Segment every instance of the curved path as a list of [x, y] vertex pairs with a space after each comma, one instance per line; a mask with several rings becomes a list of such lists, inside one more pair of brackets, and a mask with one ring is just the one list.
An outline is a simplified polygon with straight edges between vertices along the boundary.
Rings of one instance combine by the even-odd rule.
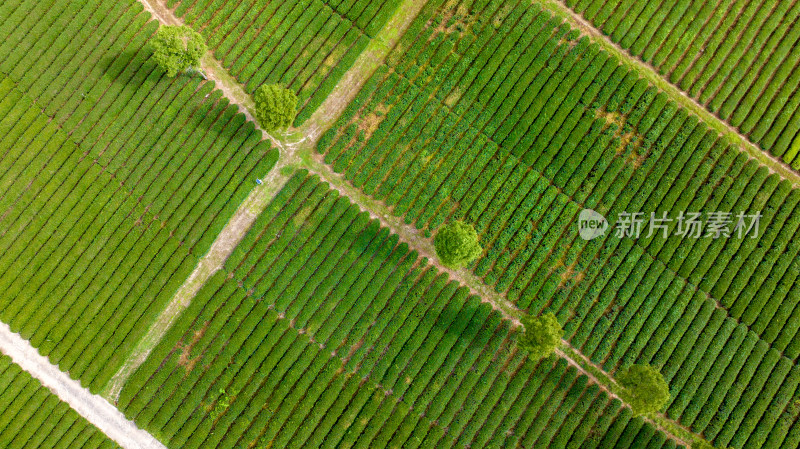
[[140, 429], [105, 399], [92, 393], [54, 365], [19, 335], [12, 332], [8, 325], [0, 322], [0, 351], [8, 356], [19, 366], [74, 409], [79, 414], [122, 447], [126, 449], [166, 449], [165, 446], [148, 433]]

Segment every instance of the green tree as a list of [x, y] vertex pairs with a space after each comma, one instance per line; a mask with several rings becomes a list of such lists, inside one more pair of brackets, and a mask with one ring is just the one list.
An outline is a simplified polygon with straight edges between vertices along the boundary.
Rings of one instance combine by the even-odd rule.
[[564, 332], [556, 317], [553, 313], [547, 313], [539, 317], [533, 317], [529, 315], [524, 316], [521, 321], [524, 327], [524, 334], [520, 337], [519, 344], [522, 348], [527, 350], [531, 359], [535, 361], [546, 357], [553, 353], [560, 344], [563, 337]]
[[617, 377], [618, 382], [625, 388], [623, 399], [630, 404], [634, 412], [639, 415], [647, 415], [661, 410], [666, 404], [670, 398], [669, 387], [662, 374], [655, 368], [649, 365], [633, 365], [628, 368], [621, 371]]
[[461, 221], [456, 221], [445, 225], [439, 230], [434, 238], [434, 244], [436, 252], [442, 264], [450, 268], [459, 269], [478, 258], [483, 251], [479, 243], [479, 237], [473, 227]]
[[200, 59], [207, 50], [205, 42], [201, 35], [187, 26], [161, 26], [150, 43], [153, 50], [152, 58], [159, 67], [166, 71], [168, 76], [173, 77], [182, 72], [199, 67]]
[[288, 89], [276, 84], [261, 85], [256, 91], [254, 97], [257, 118], [264, 129], [269, 132], [287, 128], [293, 121], [296, 114], [296, 110], [298, 99], [296, 95]]

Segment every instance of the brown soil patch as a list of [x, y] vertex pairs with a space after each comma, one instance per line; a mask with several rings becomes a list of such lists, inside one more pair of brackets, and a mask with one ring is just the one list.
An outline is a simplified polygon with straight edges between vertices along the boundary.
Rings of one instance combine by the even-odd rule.
[[576, 281], [579, 276], [584, 277], [583, 273], [576, 270], [577, 262], [577, 260], [565, 267], [564, 273], [561, 273], [558, 288], [561, 288], [565, 286], [567, 282], [571, 279], [576, 279]]
[[425, 28], [433, 28], [433, 33], [429, 36], [428, 41], [435, 39], [438, 35], [442, 34], [449, 35], [457, 32], [461, 37], [474, 21], [474, 18], [470, 15], [467, 7], [460, 4], [456, 5], [456, 0], [449, 0], [440, 9], [439, 13], [427, 22]]
[[364, 132], [365, 139], [369, 139], [382, 122], [390, 108], [384, 104], [380, 104], [364, 116], [357, 120], [357, 125], [359, 130]]
[[199, 359], [199, 356], [192, 358], [190, 358], [191, 351], [205, 334], [209, 325], [209, 321], [206, 321], [201, 329], [195, 331], [189, 344], [185, 344], [179, 343], [181, 354], [178, 360], [178, 364], [185, 367], [187, 373], [193, 370], [194, 367]]

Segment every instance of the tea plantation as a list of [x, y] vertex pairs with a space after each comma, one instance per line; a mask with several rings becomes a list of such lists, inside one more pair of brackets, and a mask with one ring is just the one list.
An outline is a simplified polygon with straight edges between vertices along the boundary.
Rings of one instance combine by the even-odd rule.
[[[0, 354], [0, 448], [136, 448], [96, 429], [92, 405], [117, 406], [120, 430], [137, 427], [167, 448], [345, 448], [794, 449], [800, 446], [800, 186], [799, 3], [795, 1], [469, 0], [5, 0], [0, 3], [0, 321], [87, 391], [86, 404], [65, 403], [6, 355]], [[546, 350], [536, 344], [535, 320], [547, 320], [551, 332]], [[7, 328], [0, 326], [0, 353], [24, 357], [25, 351], [10, 352]], [[640, 414], [644, 391], [659, 400], [657, 411]], [[444, 257], [442, 240], [458, 258]], [[708, 220], [693, 229], [690, 217]]]
[[302, 106], [294, 123], [298, 126], [303, 123], [325, 99], [366, 46], [396, 10], [400, 0], [368, 0], [346, 1], [297, 0], [275, 1], [253, 0], [224, 2], [217, 0], [170, 0], [167, 5], [175, 8], [176, 15], [206, 35], [216, 57], [245, 87], [248, 93], [253, 93], [258, 86], [264, 83], [282, 83], [298, 93]]
[[[749, 159], [618, 61], [534, 5], [487, 2], [448, 3], [429, 1], [409, 32], [318, 146], [328, 163], [366, 193], [381, 200], [416, 227], [433, 233], [442, 223], [460, 219], [474, 224], [487, 251], [471, 270], [532, 315], [551, 310], [559, 314], [572, 344], [610, 372], [637, 361], [658, 365], [671, 385], [672, 400], [666, 413], [719, 443], [758, 448], [771, 435], [780, 440], [787, 434], [798, 412], [791, 398], [800, 380], [796, 359], [800, 350], [797, 267], [798, 190]], [[578, 236], [578, 212], [586, 207], [608, 216], [612, 228], [620, 213], [634, 211], [677, 217], [680, 211], [763, 212], [758, 238], [730, 239], [663, 237], [659, 234], [624, 240], [611, 233], [589, 242]]]
[[[210, 84], [187, 78], [167, 79], [147, 60], [146, 38], [156, 29], [136, 3], [121, 4], [110, 0], [94, 4], [83, 2], [23, 2], [10, 13], [3, 12], [0, 88], [3, 114], [0, 146], [3, 193], [0, 199], [0, 249], [0, 318], [71, 375], [96, 392], [110, 379], [160, 311], [194, 268], [253, 184], [243, 180], [267, 173], [278, 155]], [[51, 32], [36, 37], [37, 23], [70, 22], [65, 34], [54, 24]], [[1, 8], [14, 7], [5, 1]], [[29, 20], [42, 14], [41, 21]]]
[[358, 208], [317, 180], [301, 172], [295, 174], [262, 215], [226, 264], [225, 271], [215, 275], [122, 392], [119, 404], [127, 415], [173, 447], [420, 447], [528, 447], [555, 444], [559, 447], [625, 447], [622, 441], [633, 441], [653, 447], [675, 447], [674, 442], [636, 418], [561, 360], [547, 359], [536, 365], [514, 346], [517, 333], [497, 312], [438, 271]]
[[43, 449], [47, 448], [92, 449], [113, 449], [119, 447], [57, 397], [45, 388], [6, 356], [0, 354], [0, 422], [0, 443], [7, 448]]
[[797, 69], [800, 62], [800, 27], [798, 21], [800, 6], [796, 2], [775, 0], [714, 2], [699, 0], [683, 0], [671, 2], [614, 0], [610, 1], [568, 0], [564, 2], [626, 50], [652, 64], [671, 81], [708, 108], [749, 136], [751, 140], [792, 165], [796, 170], [800, 165], [800, 75]]

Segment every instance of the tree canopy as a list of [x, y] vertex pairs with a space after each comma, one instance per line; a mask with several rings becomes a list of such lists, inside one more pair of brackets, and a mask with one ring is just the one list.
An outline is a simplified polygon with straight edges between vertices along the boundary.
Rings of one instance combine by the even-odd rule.
[[564, 332], [556, 317], [553, 313], [547, 313], [539, 317], [525, 316], [521, 320], [525, 330], [519, 341], [520, 346], [529, 352], [529, 357], [533, 360], [538, 360], [548, 356], [554, 352], [556, 348], [560, 345]]
[[166, 71], [168, 76], [172, 77], [191, 68], [199, 67], [201, 58], [207, 49], [204, 39], [201, 35], [187, 26], [161, 26], [150, 43], [153, 50], [152, 58], [160, 68]]
[[459, 269], [478, 258], [483, 251], [479, 243], [479, 237], [473, 227], [461, 221], [456, 221], [445, 225], [440, 229], [434, 238], [434, 244], [436, 252], [442, 264], [450, 268]]
[[296, 110], [298, 99], [294, 92], [277, 84], [261, 85], [256, 91], [254, 97], [256, 108], [256, 115], [262, 127], [269, 132], [287, 128], [293, 121], [296, 114]]
[[636, 414], [643, 415], [651, 414], [660, 410], [664, 407], [670, 398], [669, 387], [662, 374], [655, 368], [649, 365], [633, 365], [628, 368], [623, 370], [618, 374], [617, 379], [621, 385], [625, 388], [625, 401], [629, 403]]

